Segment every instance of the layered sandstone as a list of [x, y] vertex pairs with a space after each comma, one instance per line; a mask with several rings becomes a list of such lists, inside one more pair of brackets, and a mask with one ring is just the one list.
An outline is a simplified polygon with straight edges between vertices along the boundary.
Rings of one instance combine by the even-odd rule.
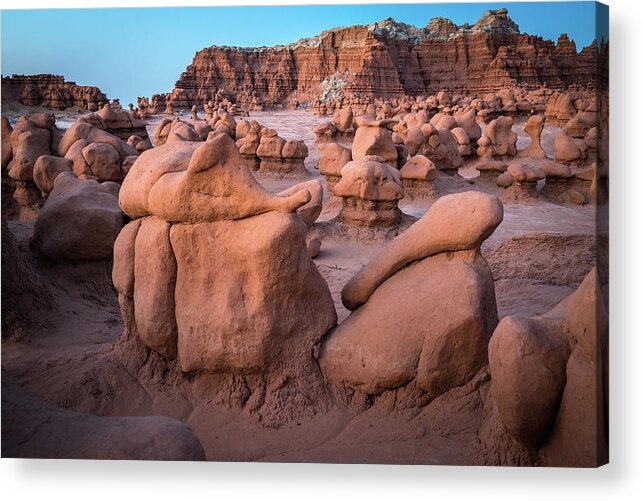
[[39, 106], [60, 110], [72, 107], [77, 107], [91, 111], [98, 111], [99, 104], [108, 102], [107, 96], [96, 86], [80, 86], [73, 82], [66, 82], [63, 76], [47, 74], [38, 74], [36, 75], [14, 75], [2, 78], [2, 100], [16, 101], [28, 106]]
[[555, 89], [565, 89], [570, 86], [591, 87], [595, 84], [596, 45], [592, 44], [578, 53], [573, 41], [563, 34], [556, 42], [522, 33], [504, 9], [486, 12], [473, 26], [467, 24], [459, 26], [443, 18], [434, 18], [422, 29], [389, 19], [374, 24], [331, 29], [316, 36], [283, 46], [252, 48], [213, 46], [197, 52], [192, 62], [180, 76], [170, 97], [175, 106], [188, 107], [195, 103], [202, 104], [214, 96], [224, 95], [247, 107], [259, 101], [266, 106], [329, 100], [345, 95], [388, 98], [431, 94], [444, 89], [480, 94], [514, 86], [523, 86], [534, 89], [543, 86]]

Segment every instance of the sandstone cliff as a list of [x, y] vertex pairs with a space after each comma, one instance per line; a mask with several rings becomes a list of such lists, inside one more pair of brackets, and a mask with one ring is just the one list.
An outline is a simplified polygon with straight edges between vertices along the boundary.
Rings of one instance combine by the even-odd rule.
[[388, 98], [431, 94], [443, 89], [479, 94], [513, 86], [546, 87], [563, 90], [570, 86], [593, 87], [595, 83], [595, 43], [578, 52], [574, 43], [567, 35], [560, 36], [557, 43], [519, 32], [519, 28], [509, 17], [506, 9], [488, 11], [473, 25], [458, 26], [444, 18], [434, 18], [422, 29], [389, 19], [368, 26], [362, 25], [325, 31], [317, 36], [283, 46], [252, 48], [213, 46], [197, 52], [192, 62], [180, 76], [171, 95], [173, 106], [184, 107], [203, 103], [215, 96], [227, 97], [244, 105], [258, 103], [269, 106], [291, 102], [306, 102], [345, 95]]
[[40, 74], [36, 75], [14, 75], [10, 77], [2, 77], [2, 101], [16, 101], [28, 106], [39, 106], [62, 110], [73, 106], [92, 111], [96, 111], [100, 102], [108, 102], [107, 96], [95, 86], [80, 86], [73, 82], [66, 82], [63, 76], [47, 74]]

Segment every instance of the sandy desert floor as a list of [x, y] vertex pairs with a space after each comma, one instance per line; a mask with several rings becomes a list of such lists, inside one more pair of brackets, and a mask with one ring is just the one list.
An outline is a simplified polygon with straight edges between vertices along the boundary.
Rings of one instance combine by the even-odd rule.
[[[205, 400], [198, 403], [182, 394], [173, 380], [151, 375], [149, 365], [135, 373], [120, 362], [112, 347], [124, 331], [117, 296], [111, 282], [111, 263], [50, 264], [35, 259], [27, 252], [34, 222], [9, 221], [9, 227], [32, 265], [41, 273], [53, 299], [54, 309], [39, 333], [25, 342], [3, 342], [3, 370], [17, 383], [44, 400], [63, 407], [99, 415], [167, 415], [187, 423], [198, 435], [210, 460], [241, 460], [479, 464], [489, 461], [480, 448], [478, 433], [489, 376], [485, 368], [467, 385], [448, 392], [417, 410], [399, 408], [390, 397], [381, 398], [361, 413], [337, 403], [324, 411], [310, 415], [305, 413], [285, 426], [271, 427], [242, 410]], [[500, 318], [509, 314], [529, 316], [545, 313], [575, 290], [594, 263], [595, 209], [591, 206], [562, 206], [539, 198], [525, 202], [505, 203], [505, 219], [481, 249], [493, 269]], [[340, 199], [326, 194], [323, 211], [315, 229], [323, 245], [315, 263], [330, 287], [340, 322], [349, 314], [340, 301], [341, 289], [352, 276], [396, 234], [370, 230], [351, 230], [330, 222], [340, 211]], [[315, 176], [326, 182], [315, 168], [319, 157], [312, 128], [322, 120], [307, 111], [253, 112], [251, 116], [286, 139], [303, 139], [311, 152], [306, 161], [309, 176], [256, 175], [266, 188], [274, 193]], [[458, 177], [441, 174], [439, 180], [447, 191], [479, 190], [500, 195], [501, 189], [492, 182], [470, 177], [474, 169], [466, 166]], [[407, 197], [399, 204], [406, 216], [401, 232], [432, 205], [432, 199]], [[546, 128], [542, 136], [542, 147], [552, 156], [552, 139], [560, 129]], [[518, 149], [529, 141], [523, 130], [524, 122], [517, 120], [514, 128], [519, 134]], [[150, 138], [162, 116], [150, 119]], [[58, 120], [59, 126], [64, 127], [67, 120]]]

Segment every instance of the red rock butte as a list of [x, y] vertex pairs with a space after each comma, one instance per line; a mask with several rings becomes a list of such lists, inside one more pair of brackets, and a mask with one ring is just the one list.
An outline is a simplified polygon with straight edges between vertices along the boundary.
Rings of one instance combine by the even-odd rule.
[[36, 75], [13, 75], [9, 77], [2, 77], [2, 101], [16, 101], [28, 106], [40, 106], [48, 108], [64, 110], [70, 107], [77, 107], [91, 111], [98, 111], [99, 104], [109, 102], [106, 95], [96, 86], [80, 86], [73, 82], [65, 81], [64, 76], [47, 74], [38, 74]]
[[388, 98], [431, 94], [443, 90], [473, 93], [494, 92], [507, 87], [566, 89], [570, 87], [594, 88], [596, 76], [596, 41], [578, 52], [575, 43], [564, 33], [556, 42], [519, 32], [519, 26], [511, 20], [506, 9], [486, 11], [474, 25], [456, 25], [446, 18], [433, 18], [423, 29], [389, 19], [370, 24], [331, 29], [288, 45], [252, 48], [214, 46], [200, 50], [177, 81], [171, 95], [173, 106], [190, 107], [195, 103], [202, 104], [215, 95], [231, 97], [244, 106], [259, 102], [266, 107], [297, 102], [301, 103], [347, 96]]

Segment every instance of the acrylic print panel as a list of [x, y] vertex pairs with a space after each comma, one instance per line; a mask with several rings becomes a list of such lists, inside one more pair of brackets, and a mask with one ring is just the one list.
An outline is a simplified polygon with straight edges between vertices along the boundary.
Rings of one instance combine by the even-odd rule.
[[[495, 4], [355, 5], [2, 11], [2, 457], [598, 467], [608, 461], [608, 8], [595, 2]], [[117, 35], [136, 26], [138, 52], [164, 57], [96, 58], [95, 54], [131, 54], [131, 37]], [[112, 25], [113, 35], [84, 45], [78, 37], [97, 26]], [[171, 25], [180, 37], [158, 36], [157, 27]]]

